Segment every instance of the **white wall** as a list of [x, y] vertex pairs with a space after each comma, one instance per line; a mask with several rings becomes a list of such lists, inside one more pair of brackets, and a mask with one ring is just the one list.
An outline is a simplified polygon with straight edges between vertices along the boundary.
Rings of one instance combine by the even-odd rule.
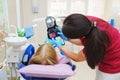
[[115, 27], [119, 29], [120, 31], [120, 0], [114, 0], [116, 1], [111, 0], [110, 13], [110, 17], [114, 19], [115, 19]]
[[96, 16], [99, 17], [104, 18], [105, 14], [104, 16], [105, 10], [105, 4], [106, 0], [88, 0], [88, 7], [87, 14], [90, 15]]

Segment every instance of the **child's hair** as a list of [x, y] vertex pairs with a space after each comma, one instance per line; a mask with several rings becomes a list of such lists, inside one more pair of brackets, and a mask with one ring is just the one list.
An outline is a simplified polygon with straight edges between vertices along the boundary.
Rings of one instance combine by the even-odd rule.
[[41, 45], [33, 56], [29, 62], [29, 64], [39, 64], [48, 65], [57, 64], [58, 62], [57, 56], [56, 52], [54, 48], [51, 44], [46, 43], [46, 44]]

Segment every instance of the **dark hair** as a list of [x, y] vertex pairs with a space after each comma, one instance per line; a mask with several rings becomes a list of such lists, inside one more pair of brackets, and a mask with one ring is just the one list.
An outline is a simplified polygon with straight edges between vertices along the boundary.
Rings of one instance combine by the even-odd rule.
[[97, 64], [101, 61], [104, 62], [104, 56], [106, 52], [106, 48], [109, 44], [110, 42], [108, 34], [104, 31], [99, 30], [87, 17], [81, 14], [73, 14], [71, 15], [70, 15], [64, 20], [62, 30], [64, 35], [69, 38], [72, 39], [81, 38], [85, 37], [85, 54], [87, 61], [88, 64], [93, 70]]

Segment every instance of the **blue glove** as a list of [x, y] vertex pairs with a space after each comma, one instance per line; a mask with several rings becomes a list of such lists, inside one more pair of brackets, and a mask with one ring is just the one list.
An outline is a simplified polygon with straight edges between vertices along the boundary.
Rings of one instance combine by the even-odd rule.
[[45, 43], [49, 43], [53, 45], [54, 48], [57, 47], [60, 49], [60, 53], [61, 55], [65, 55], [63, 51], [61, 51], [62, 44], [60, 40], [56, 40], [55, 38], [50, 39], [48, 38], [47, 37]]
[[60, 41], [59, 41], [54, 38], [52, 38], [52, 44], [53, 42], [56, 48], [57, 46], [60, 50], [60, 54], [62, 55], [65, 55], [63, 51], [61, 49], [62, 45]]
[[67, 41], [68, 39], [69, 38], [65, 37], [63, 33], [61, 32], [63, 31], [59, 32], [58, 33], [63, 40]]
[[56, 47], [61, 48], [62, 46], [61, 42], [58, 41], [54, 38], [52, 38], [50, 42], [51, 42], [55, 45], [53, 46]]
[[57, 34], [59, 34], [59, 35], [63, 40], [67, 41], [68, 40], [67, 37], [65, 37], [61, 29], [62, 28], [56, 27], [57, 31], [58, 30]]
[[45, 41], [45, 43], [50, 43], [50, 44], [54, 46], [52, 47], [61, 47], [62, 46], [62, 42], [54, 38], [50, 39], [47, 37]]
[[50, 43], [52, 46], [54, 44], [52, 40], [47, 37], [45, 40], [45, 43]]

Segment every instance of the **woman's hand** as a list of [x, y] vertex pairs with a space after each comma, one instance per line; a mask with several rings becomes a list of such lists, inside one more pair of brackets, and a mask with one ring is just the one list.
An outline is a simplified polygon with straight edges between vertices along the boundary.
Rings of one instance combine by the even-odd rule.
[[61, 42], [58, 41], [54, 38], [52, 38], [51, 41], [56, 47], [61, 48], [62, 46]]
[[65, 34], [63, 34], [61, 30], [59, 33], [58, 31], [59, 36], [64, 40], [67, 41], [69, 39], [63, 35]]

